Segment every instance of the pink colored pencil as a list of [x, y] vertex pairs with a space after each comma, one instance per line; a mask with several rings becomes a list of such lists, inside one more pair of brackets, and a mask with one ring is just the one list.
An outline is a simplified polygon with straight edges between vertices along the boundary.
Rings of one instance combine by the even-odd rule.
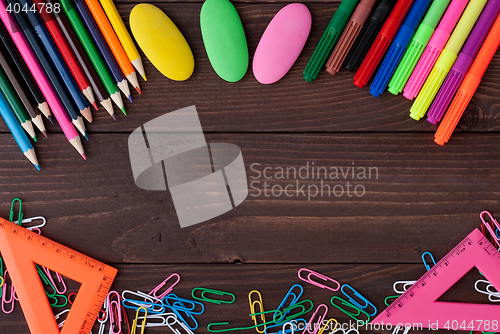
[[37, 59], [24, 37], [21, 30], [18, 26], [11, 14], [6, 11], [6, 6], [4, 0], [0, 0], [0, 17], [3, 23], [13, 40], [21, 55], [28, 67], [46, 99], [57, 121], [60, 125], [67, 139], [83, 158], [86, 159], [83, 147], [79, 136], [69, 118], [63, 106], [39, 64]]

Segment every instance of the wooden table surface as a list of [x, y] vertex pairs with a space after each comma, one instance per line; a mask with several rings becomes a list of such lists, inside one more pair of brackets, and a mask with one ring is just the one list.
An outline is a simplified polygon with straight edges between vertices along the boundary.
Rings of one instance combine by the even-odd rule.
[[[380, 312], [384, 309], [384, 297], [393, 295], [392, 284], [398, 280], [416, 280], [426, 272], [420, 256], [427, 250], [439, 259], [475, 228], [480, 226], [479, 214], [483, 209], [499, 214], [500, 148], [500, 56], [495, 56], [455, 133], [446, 146], [441, 147], [432, 142], [436, 127], [423, 120], [417, 122], [409, 118], [410, 102], [403, 97], [385, 93], [379, 98], [372, 98], [367, 87], [358, 90], [353, 84], [353, 74], [344, 70], [334, 77], [322, 71], [317, 81], [308, 84], [302, 78], [302, 71], [338, 5], [337, 1], [305, 1], [313, 17], [312, 30], [303, 52], [289, 73], [279, 83], [261, 86], [254, 78], [251, 70], [237, 83], [224, 82], [212, 70], [203, 46], [199, 25], [200, 1], [174, 0], [156, 3], [177, 25], [191, 46], [195, 59], [195, 72], [186, 82], [175, 82], [163, 77], [143, 55], [148, 82], [141, 81], [142, 95], [133, 92], [134, 104], [126, 103], [128, 117], [116, 112], [117, 120], [113, 121], [102, 108], [94, 114], [94, 123], [86, 124], [90, 140], [83, 143], [88, 159], [84, 162], [66, 140], [59, 127], [47, 124], [49, 138], [39, 136], [35, 147], [41, 167], [40, 173], [24, 158], [4, 123], [0, 121], [0, 216], [7, 218], [12, 198], [21, 197], [25, 217], [42, 215], [48, 219], [43, 235], [119, 269], [113, 289], [149, 291], [174, 271], [182, 278], [175, 291], [179, 296], [189, 297], [192, 289], [197, 286], [229, 291], [236, 295], [235, 304], [219, 306], [210, 304], [198, 318], [200, 326], [196, 333], [207, 333], [206, 324], [225, 320], [236, 326], [250, 326], [247, 294], [254, 289], [261, 290], [266, 310], [276, 308], [292, 284], [300, 283], [296, 272], [304, 266], [352, 286], [374, 303]], [[207, 142], [233, 143], [241, 148], [249, 183], [255, 181], [245, 202], [233, 210], [208, 221], [181, 230], [169, 191], [142, 191], [134, 183], [128, 155], [127, 142], [130, 132], [156, 116], [195, 104]], [[309, 198], [296, 191], [289, 197], [264, 193], [263, 182], [284, 187], [290, 180], [265, 179], [263, 168], [294, 167], [298, 169], [307, 165], [331, 168], [370, 168], [377, 171], [377, 177], [348, 179], [354, 185], [363, 185], [364, 195], [320, 196]], [[249, 53], [253, 55], [260, 37], [274, 14], [288, 2], [282, 0], [260, 1], [235, 0], [234, 4], [241, 17], [247, 37]], [[442, 300], [488, 303], [487, 297], [474, 291], [473, 284], [478, 271], [469, 274], [443, 296]], [[15, 311], [9, 315], [0, 314], [0, 333], [30, 333], [17, 302]], [[331, 296], [342, 294], [326, 291], [303, 282], [305, 298], [329, 305]], [[120, 1], [117, 6], [128, 26], [128, 15], [137, 1]], [[345, 323], [351, 319], [331, 306], [327, 315]], [[305, 187], [321, 184], [318, 179], [300, 180]], [[331, 185], [347, 186], [346, 179], [326, 180]], [[166, 332], [166, 328], [147, 328], [146, 333]], [[362, 333], [387, 332], [361, 329]]]

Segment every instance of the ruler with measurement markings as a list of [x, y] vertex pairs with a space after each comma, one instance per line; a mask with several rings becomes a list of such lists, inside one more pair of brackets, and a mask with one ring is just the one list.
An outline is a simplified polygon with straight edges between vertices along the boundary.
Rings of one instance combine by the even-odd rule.
[[[118, 270], [69, 248], [1, 218], [0, 219], [0, 252], [4, 260], [17, 294], [22, 309], [32, 334], [89, 334], [94, 324]], [[55, 318], [34, 264], [38, 264], [80, 283], [82, 283], [61, 331], [57, 326]]]

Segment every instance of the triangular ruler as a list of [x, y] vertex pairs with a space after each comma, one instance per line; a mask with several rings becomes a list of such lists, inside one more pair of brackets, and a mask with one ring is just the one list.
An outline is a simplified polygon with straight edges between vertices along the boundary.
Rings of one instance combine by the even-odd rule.
[[479, 304], [437, 301], [440, 297], [475, 266], [495, 288], [500, 291], [500, 254], [495, 248], [479, 230], [476, 229], [462, 241], [386, 309], [373, 320], [372, 324], [412, 325], [435, 329], [447, 329], [483, 331], [498, 331], [500, 324], [500, 305]]
[[[0, 219], [0, 252], [4, 259], [28, 325], [32, 334], [88, 334], [91, 330], [116, 274], [117, 270], [93, 259], [1, 218]], [[44, 266], [82, 284], [60, 332], [58, 327], [34, 263]]]

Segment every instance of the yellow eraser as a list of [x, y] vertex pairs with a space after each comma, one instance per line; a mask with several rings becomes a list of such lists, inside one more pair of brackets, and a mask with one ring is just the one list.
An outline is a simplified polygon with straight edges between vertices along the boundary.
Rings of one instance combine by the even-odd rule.
[[155, 67], [164, 75], [172, 80], [181, 81], [188, 79], [192, 74], [194, 70], [194, 58], [191, 50], [183, 35], [169, 17], [161, 9], [149, 4], [137, 4], [131, 12], [129, 20], [132, 33], [138, 44], [146, 56]]

